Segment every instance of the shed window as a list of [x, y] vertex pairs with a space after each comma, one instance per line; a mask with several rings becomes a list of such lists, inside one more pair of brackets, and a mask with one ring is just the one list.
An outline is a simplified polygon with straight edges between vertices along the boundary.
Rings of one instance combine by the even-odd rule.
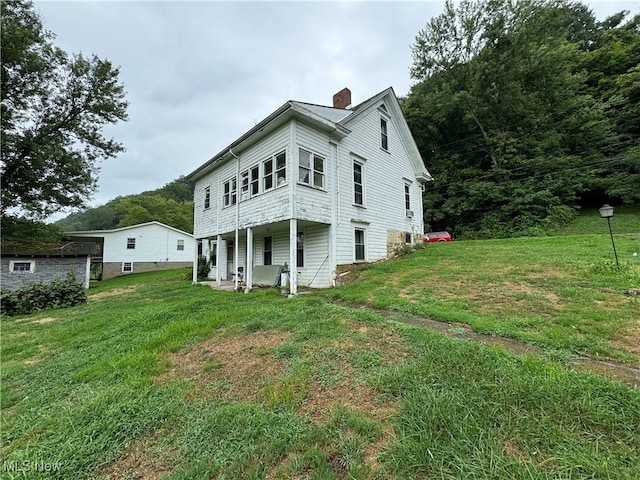
[[127, 238], [127, 249], [135, 249], [136, 245], [136, 239], [134, 238]]
[[35, 266], [35, 261], [10, 261], [10, 273], [33, 273]]

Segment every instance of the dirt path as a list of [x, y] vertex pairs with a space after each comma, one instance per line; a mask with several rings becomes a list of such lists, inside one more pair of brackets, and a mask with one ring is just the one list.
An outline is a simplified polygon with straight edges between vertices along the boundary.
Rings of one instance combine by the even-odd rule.
[[[514, 339], [489, 335], [474, 332], [470, 325], [442, 322], [427, 318], [405, 315], [393, 310], [378, 309], [367, 306], [333, 302], [345, 306], [375, 312], [393, 321], [433, 329], [450, 337], [464, 339], [502, 348], [512, 353], [521, 354], [541, 355], [545, 353], [545, 349]], [[566, 367], [580, 371], [586, 371], [611, 377], [640, 389], [640, 369], [609, 362], [596, 360], [585, 357], [576, 356], [571, 358], [571, 363]]]

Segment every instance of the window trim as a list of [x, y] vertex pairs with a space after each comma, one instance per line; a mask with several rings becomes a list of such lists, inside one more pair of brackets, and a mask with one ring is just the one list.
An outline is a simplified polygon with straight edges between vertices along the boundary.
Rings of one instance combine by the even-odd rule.
[[404, 199], [405, 211], [407, 215], [408, 216], [410, 215], [407, 213], [411, 211], [411, 184], [405, 181], [404, 186]]
[[304, 230], [298, 230], [296, 234], [296, 266], [299, 268], [304, 268], [305, 252], [304, 243]]
[[[364, 163], [360, 161], [353, 159], [353, 204], [358, 207], [365, 207], [364, 182]], [[361, 182], [357, 183], [355, 178], [356, 172], [356, 166], [360, 167], [360, 181]], [[360, 202], [357, 201], [357, 188], [358, 184], [360, 188]]]
[[237, 193], [238, 195], [237, 186], [237, 177], [233, 176], [223, 183], [223, 208], [224, 208], [236, 205], [237, 201]]
[[[299, 147], [298, 154], [299, 154], [298, 171], [298, 183], [311, 188], [322, 190], [324, 191], [326, 184], [325, 179], [326, 175], [325, 170], [325, 165], [326, 157], [301, 147]], [[300, 161], [300, 153], [303, 152], [309, 154], [309, 166], [307, 167], [302, 165]], [[308, 172], [308, 183], [300, 179], [300, 170], [304, 170]], [[316, 170], [316, 158], [322, 161], [322, 171]], [[320, 175], [322, 185], [316, 185], [315, 181], [316, 177], [316, 174]]]
[[[134, 262], [122, 262], [122, 272], [125, 273], [133, 273], [134, 269]], [[129, 265], [129, 269], [126, 269], [126, 266]]]
[[[262, 166], [262, 179], [263, 193], [285, 186], [287, 183], [287, 153], [286, 149], [283, 149], [265, 159], [261, 162]], [[267, 174], [267, 165], [269, 165], [270, 170]], [[270, 182], [270, 186], [267, 187], [267, 182]], [[282, 162], [281, 166], [278, 162]]]
[[[362, 228], [354, 228], [354, 263], [366, 262], [366, 230]], [[358, 237], [357, 239], [358, 233], [362, 233], [362, 243], [357, 243]], [[358, 258], [358, 247], [361, 247], [362, 253], [362, 258]]]
[[210, 186], [206, 186], [204, 190], [204, 196], [203, 209], [205, 210], [210, 209], [211, 205], [211, 193]]
[[134, 237], [127, 237], [126, 249], [129, 250], [135, 250], [136, 248], [136, 238]]
[[[35, 273], [35, 260], [10, 260], [9, 269], [10, 274], [16, 274]], [[29, 269], [27, 270], [19, 269], [21, 270], [15, 270], [15, 264], [29, 264]]]
[[[272, 265], [273, 263], [273, 237], [271, 236], [266, 236], [264, 237], [263, 238], [263, 265]], [[267, 249], [267, 239], [269, 239], [269, 249]], [[267, 252], [269, 255], [269, 260], [267, 264], [267, 261]]]
[[388, 136], [389, 128], [389, 119], [381, 114], [380, 117], [380, 147], [384, 152], [389, 152], [389, 134]]

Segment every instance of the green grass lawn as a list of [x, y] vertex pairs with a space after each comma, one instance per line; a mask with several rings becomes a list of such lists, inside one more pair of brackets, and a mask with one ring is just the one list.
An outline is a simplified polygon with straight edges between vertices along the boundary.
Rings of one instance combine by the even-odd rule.
[[609, 234], [602, 234], [441, 243], [431, 244], [413, 254], [377, 265], [366, 265], [354, 269], [350, 275], [357, 280], [343, 287], [324, 292], [331, 298], [388, 309], [394, 309], [403, 314], [421, 315], [444, 321], [468, 324], [479, 332], [515, 338], [541, 346], [602, 359], [611, 359], [640, 367], [640, 296], [624, 296], [624, 290], [631, 287], [640, 288], [640, 234], [616, 235], [615, 240], [622, 272], [617, 273]]
[[[86, 305], [2, 320], [2, 478], [116, 479], [307, 478], [313, 479], [496, 478], [597, 478], [634, 479], [640, 470], [640, 391], [597, 375], [570, 371], [549, 359], [512, 355], [501, 350], [390, 321], [370, 310], [328, 303], [324, 292], [288, 299], [268, 290], [247, 295], [194, 286], [182, 271], [139, 274], [100, 283]], [[607, 258], [568, 259], [567, 249], [553, 239], [511, 243], [471, 242], [436, 246], [398, 260], [359, 271], [362, 288], [354, 284], [331, 292], [351, 301], [373, 301], [365, 294], [367, 287], [380, 294], [380, 305], [427, 313], [430, 302], [444, 313], [448, 304], [469, 322], [477, 299], [471, 298], [471, 285], [482, 277], [486, 285], [517, 281], [517, 274], [505, 267], [489, 273], [485, 258], [513, 261], [533, 286], [545, 290], [558, 287], [558, 311], [588, 312], [586, 296], [598, 293], [598, 301], [606, 303], [628, 280], [588, 265]], [[462, 299], [428, 279], [453, 271], [452, 284], [467, 297]], [[606, 322], [618, 327], [632, 322], [631, 309], [616, 307]], [[608, 334], [597, 347], [631, 362]], [[545, 338], [542, 317], [531, 316], [530, 325], [520, 328]], [[537, 266], [528, 265], [521, 256], [533, 259], [540, 250], [557, 253]], [[598, 337], [600, 330], [576, 320], [577, 325]], [[620, 243], [623, 251], [638, 244], [631, 236]], [[572, 254], [591, 250], [592, 246], [580, 244], [569, 249]], [[534, 301], [524, 295], [523, 305], [544, 304], [537, 292]], [[478, 314], [489, 330], [492, 312]], [[409, 265], [420, 265], [419, 273], [409, 275]], [[566, 276], [579, 272], [572, 286]], [[518, 321], [505, 322], [514, 332]], [[548, 307], [549, 319], [557, 312]]]
[[[552, 233], [556, 235], [599, 234], [609, 234], [607, 220], [602, 218], [597, 209], [584, 209], [579, 212], [579, 214], [572, 222]], [[613, 233], [616, 234], [633, 233], [640, 234], [640, 206], [626, 205], [621, 206], [616, 206], [614, 212], [614, 217], [610, 220]]]

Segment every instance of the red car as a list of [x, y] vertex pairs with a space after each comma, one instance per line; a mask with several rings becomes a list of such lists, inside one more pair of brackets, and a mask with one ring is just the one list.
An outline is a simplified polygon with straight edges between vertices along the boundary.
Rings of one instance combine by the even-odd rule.
[[427, 243], [436, 242], [448, 242], [454, 240], [450, 233], [445, 231], [440, 232], [430, 232], [425, 234], [423, 238], [423, 242]]

